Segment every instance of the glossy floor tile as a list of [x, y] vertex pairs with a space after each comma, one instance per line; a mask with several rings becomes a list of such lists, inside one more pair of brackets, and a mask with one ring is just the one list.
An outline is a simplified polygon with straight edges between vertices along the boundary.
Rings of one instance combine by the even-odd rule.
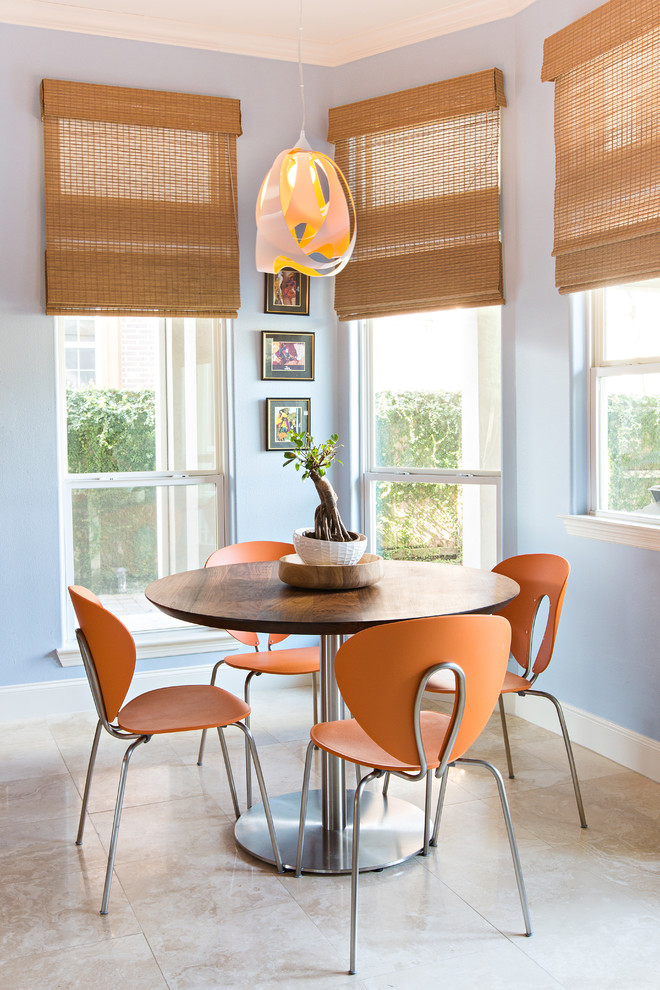
[[[520, 719], [509, 717], [516, 778], [506, 782], [535, 933], [526, 939], [507, 837], [493, 775], [479, 767], [451, 769], [437, 849], [396, 866], [362, 876], [360, 886], [358, 976], [348, 976], [349, 877], [281, 875], [238, 849], [233, 836], [234, 813], [217, 737], [210, 733], [203, 767], [197, 767], [197, 734], [156, 739], [136, 750], [130, 768], [108, 917], [98, 915], [123, 745], [107, 736], [102, 739], [82, 848], [75, 845], [81, 796], [95, 719], [88, 713], [0, 727], [0, 984], [4, 990], [87, 990], [100, 982], [149, 990], [349, 990], [430, 990], [445, 984], [457, 990], [658, 990], [660, 966], [660, 785], [576, 746], [576, 756], [589, 828], [581, 830], [562, 742], [558, 737]], [[270, 796], [299, 790], [312, 707], [308, 690], [292, 687], [253, 691], [253, 724]], [[506, 767], [498, 719], [493, 718], [471, 755]], [[227, 733], [241, 805], [245, 794], [242, 735]], [[390, 793], [423, 808], [424, 787], [392, 779]]]

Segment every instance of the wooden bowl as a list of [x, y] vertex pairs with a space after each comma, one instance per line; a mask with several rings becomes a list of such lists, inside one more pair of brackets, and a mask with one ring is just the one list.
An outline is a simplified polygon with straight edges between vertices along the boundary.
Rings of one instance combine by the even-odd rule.
[[365, 553], [357, 564], [350, 565], [334, 564], [305, 564], [297, 554], [291, 554], [281, 557], [279, 563], [279, 577], [282, 582], [295, 587], [323, 590], [346, 590], [366, 587], [379, 581], [384, 574], [383, 559], [377, 555]]

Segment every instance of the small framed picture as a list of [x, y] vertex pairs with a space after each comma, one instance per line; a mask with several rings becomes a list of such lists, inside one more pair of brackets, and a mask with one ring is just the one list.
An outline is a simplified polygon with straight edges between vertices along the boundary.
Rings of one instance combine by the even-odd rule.
[[289, 438], [291, 433], [311, 432], [310, 399], [280, 398], [267, 398], [267, 450], [278, 450], [295, 449]]
[[290, 268], [283, 268], [276, 274], [267, 273], [265, 280], [265, 301], [264, 312], [272, 314], [309, 315], [309, 276]]
[[314, 333], [282, 333], [262, 331], [262, 380], [314, 380]]

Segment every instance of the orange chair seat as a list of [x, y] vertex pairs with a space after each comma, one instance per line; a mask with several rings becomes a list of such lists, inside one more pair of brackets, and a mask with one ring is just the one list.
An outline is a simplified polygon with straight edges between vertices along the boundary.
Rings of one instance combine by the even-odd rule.
[[[316, 724], [312, 729], [310, 735], [313, 742], [328, 752], [348, 761], [362, 766], [390, 771], [419, 771], [419, 766], [405, 764], [379, 746], [360, 726], [354, 719]], [[423, 710], [420, 714], [420, 726], [429, 769], [435, 769], [439, 764], [438, 756], [442, 748], [450, 721], [448, 715]]]
[[298, 648], [282, 649], [239, 654], [228, 656], [225, 661], [226, 665], [233, 668], [249, 671], [285, 675], [307, 674], [318, 672], [320, 668], [318, 646]]
[[515, 673], [507, 672], [504, 679], [503, 685], [501, 689], [501, 693], [510, 693], [529, 690], [532, 686], [529, 680]]
[[220, 688], [209, 685], [183, 685], [152, 690], [136, 697], [123, 707], [117, 717], [117, 724], [125, 731], [141, 735], [148, 735], [226, 726], [244, 718], [250, 714], [251, 709], [242, 699]]
[[[454, 693], [455, 689], [455, 683], [453, 675], [448, 671], [440, 671], [431, 677], [427, 685], [426, 690], [436, 693]], [[504, 680], [500, 693], [512, 693], [529, 690], [531, 686], [530, 682], [522, 676], [512, 672], [507, 671]]]

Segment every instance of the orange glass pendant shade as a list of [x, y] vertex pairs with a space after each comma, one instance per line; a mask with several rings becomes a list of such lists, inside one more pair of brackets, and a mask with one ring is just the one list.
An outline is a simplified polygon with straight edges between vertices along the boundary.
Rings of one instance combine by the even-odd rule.
[[285, 266], [314, 277], [333, 275], [341, 271], [350, 258], [355, 242], [356, 228], [354, 203], [345, 176], [329, 156], [312, 150], [302, 134], [298, 146], [284, 151], [277, 156], [261, 187], [256, 208], [257, 233], [256, 246], [256, 266], [259, 271], [277, 273]]

